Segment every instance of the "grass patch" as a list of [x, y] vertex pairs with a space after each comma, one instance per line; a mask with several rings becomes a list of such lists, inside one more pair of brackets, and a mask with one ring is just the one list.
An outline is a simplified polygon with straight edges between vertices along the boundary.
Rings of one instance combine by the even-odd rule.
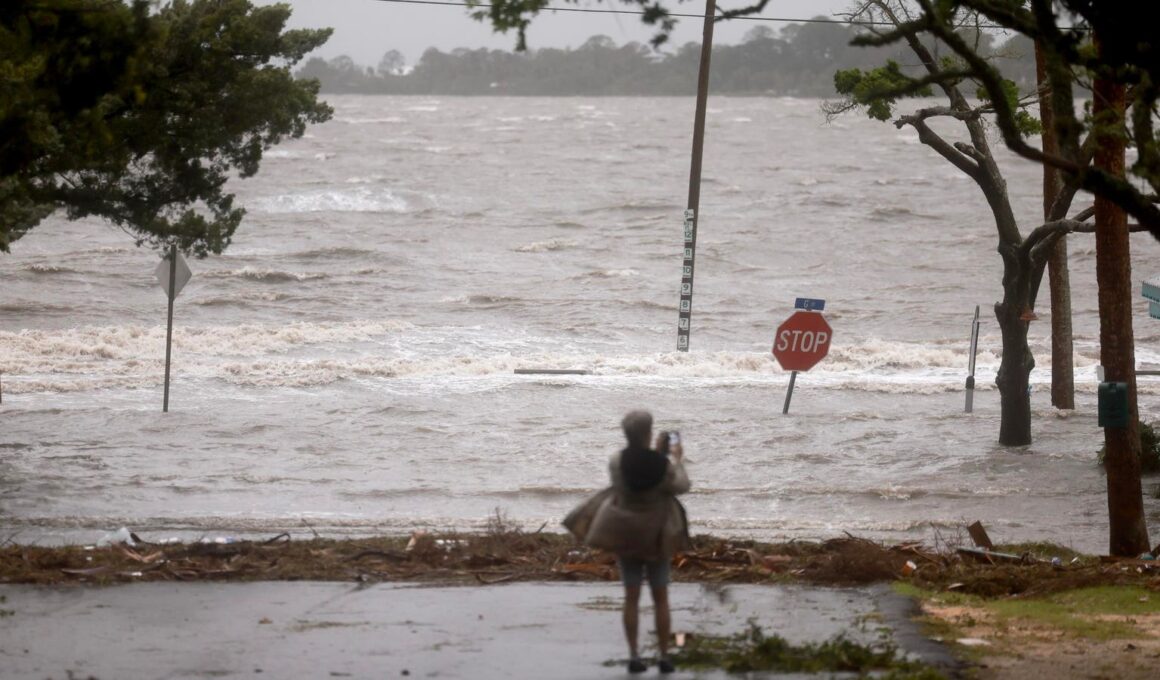
[[769, 671], [784, 673], [874, 673], [874, 677], [923, 680], [945, 677], [932, 667], [905, 659], [891, 644], [863, 645], [841, 636], [820, 643], [792, 644], [778, 635], [768, 635], [751, 621], [749, 628], [743, 632], [727, 636], [696, 635], [672, 655], [678, 667], [693, 670], [720, 669], [730, 673]]
[[[993, 618], [996, 631], [1006, 631], [1016, 625], [1050, 628], [1070, 637], [1099, 641], [1147, 638], [1147, 632], [1138, 627], [1135, 617], [1160, 616], [1160, 594], [1138, 586], [1096, 586], [1064, 591], [1036, 598], [1013, 598], [991, 599], [955, 592], [933, 592], [905, 582], [894, 583], [894, 590], [900, 594], [939, 606], [962, 607]], [[929, 631], [952, 639], [961, 635], [963, 625], [974, 625], [975, 621], [969, 618], [957, 623], [928, 616]]]
[[1160, 594], [1141, 587], [1126, 587], [1100, 586], [1062, 593], [1050, 598], [1060, 604], [1095, 615], [1123, 615], [1128, 616], [1137, 615], [1160, 614]]
[[[1132, 617], [1160, 614], [1160, 602], [1153, 597], [1154, 593], [1138, 587], [1123, 587], [1105, 586], [1088, 588], [1055, 594], [1046, 598], [1023, 600], [1019, 599], [999, 601], [987, 604], [1004, 622], [1024, 621], [1048, 626], [1072, 636], [1096, 640], [1133, 639], [1144, 637], [1146, 633], [1138, 628]], [[1104, 617], [1114, 617], [1118, 618], [1110, 620]]]

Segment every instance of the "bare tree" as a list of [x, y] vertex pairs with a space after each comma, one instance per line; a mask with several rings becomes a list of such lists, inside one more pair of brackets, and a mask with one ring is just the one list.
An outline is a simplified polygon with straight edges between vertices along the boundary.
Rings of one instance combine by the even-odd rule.
[[[1028, 376], [1036, 364], [1027, 342], [1028, 330], [1048, 256], [1060, 238], [1070, 231], [1090, 231], [1090, 209], [1070, 219], [1065, 218], [1078, 187], [1076, 182], [1063, 183], [1048, 213], [1048, 220], [1025, 236], [1021, 233], [1007, 191], [1006, 182], [989, 144], [987, 126], [994, 102], [971, 103], [962, 89], [972, 82], [967, 66], [954, 57], [938, 56], [938, 43], [926, 43], [913, 33], [902, 38], [920, 65], [912, 76], [894, 61], [874, 71], [846, 70], [835, 75], [835, 84], [845, 100], [823, 106], [829, 117], [863, 107], [872, 118], [892, 121], [897, 128], [909, 127], [917, 131], [920, 141], [973, 180], [988, 201], [998, 238], [998, 250], [1003, 262], [1003, 299], [994, 306], [1002, 337], [1002, 359], [996, 380], [1001, 396], [1000, 444], [1012, 446], [1026, 445], [1032, 442]], [[868, 0], [847, 18], [854, 21], [900, 26], [913, 20], [908, 4], [901, 0]], [[947, 105], [929, 106], [904, 115], [895, 115], [896, 101], [904, 94], [929, 94], [932, 84], [944, 95]], [[952, 142], [931, 127], [935, 118], [956, 122], [969, 141]], [[956, 35], [981, 37], [977, 15], [964, 12], [958, 19]], [[1026, 133], [1038, 131], [1033, 118], [1023, 118]], [[1014, 106], [1027, 106], [1029, 100], [1018, 100], [1013, 87], [1007, 95], [1016, 100]], [[1090, 163], [1090, 150], [1080, 154]]]

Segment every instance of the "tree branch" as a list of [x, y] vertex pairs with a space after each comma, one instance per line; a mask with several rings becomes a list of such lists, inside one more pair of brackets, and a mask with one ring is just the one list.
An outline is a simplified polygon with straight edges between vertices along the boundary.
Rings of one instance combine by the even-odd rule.
[[[899, 119], [899, 121], [905, 120], [908, 125], [911, 119], [926, 120], [931, 118], [944, 117], [952, 118], [963, 121], [979, 119], [986, 110], [986, 107], [980, 107], [963, 111], [947, 106], [936, 106], [917, 110], [911, 114]], [[897, 120], [894, 125], [901, 127]]]
[[941, 40], [971, 67], [972, 75], [981, 81], [991, 98], [996, 114], [996, 122], [1008, 147], [1013, 151], [1027, 158], [1051, 165], [1071, 173], [1077, 173], [1082, 170], [1074, 163], [1066, 159], [1046, 154], [1025, 142], [1015, 122], [1015, 112], [1005, 95], [1001, 74], [983, 58], [973, 51], [965, 41], [943, 23], [930, 0], [917, 0], [927, 21], [917, 24]]
[[1095, 208], [1094, 205], [1081, 211], [1070, 219], [1077, 222], [1085, 222], [1093, 217], [1095, 213]]
[[904, 116], [895, 121], [895, 126], [900, 129], [905, 125], [909, 125], [917, 131], [921, 142], [938, 153], [945, 159], [977, 182], [980, 178], [981, 169], [979, 164], [966, 156], [932, 130], [926, 123], [924, 118], [917, 116]]

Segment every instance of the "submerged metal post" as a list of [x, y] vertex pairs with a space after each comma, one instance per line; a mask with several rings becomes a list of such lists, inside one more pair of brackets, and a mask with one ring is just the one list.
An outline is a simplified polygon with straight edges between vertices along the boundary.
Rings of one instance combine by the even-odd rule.
[[980, 323], [979, 318], [980, 310], [977, 304], [972, 324], [970, 344], [969, 367], [969, 374], [966, 380], [966, 392], [965, 413], [973, 413], [973, 395], [975, 387], [975, 377], [976, 355]]
[[794, 370], [791, 373], [783, 408], [783, 414], [788, 414], [794, 388], [798, 371]]
[[703, 37], [698, 82], [687, 209], [684, 214], [684, 242], [678, 327], [677, 350], [688, 351], [691, 326], [691, 313], [697, 226], [699, 217], [699, 200], [706, 112], [715, 10], [715, 0], [706, 0]]
[[167, 322], [166, 351], [164, 383], [163, 412], [168, 412], [170, 384], [170, 376], [174, 302], [176, 294], [177, 247], [175, 243], [171, 247], [169, 257], [168, 308]]

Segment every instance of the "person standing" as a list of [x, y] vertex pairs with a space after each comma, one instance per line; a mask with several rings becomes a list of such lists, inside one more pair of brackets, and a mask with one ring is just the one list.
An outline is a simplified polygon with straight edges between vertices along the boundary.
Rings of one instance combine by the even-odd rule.
[[663, 432], [658, 436], [655, 449], [649, 447], [654, 419], [647, 411], [631, 411], [621, 422], [628, 446], [612, 456], [609, 466], [611, 486], [572, 511], [563, 524], [587, 545], [615, 553], [625, 591], [623, 623], [630, 654], [629, 673], [643, 673], [648, 667], [640, 657], [638, 645], [639, 603], [643, 583], [647, 576], [654, 607], [658, 649], [658, 668], [661, 673], [671, 673], [675, 669], [667, 654], [671, 628], [671, 615], [668, 594], [672, 556], [679, 550], [689, 548], [688, 528], [685, 512], [676, 496], [689, 491], [690, 483], [683, 464], [683, 448], [676, 433]]

